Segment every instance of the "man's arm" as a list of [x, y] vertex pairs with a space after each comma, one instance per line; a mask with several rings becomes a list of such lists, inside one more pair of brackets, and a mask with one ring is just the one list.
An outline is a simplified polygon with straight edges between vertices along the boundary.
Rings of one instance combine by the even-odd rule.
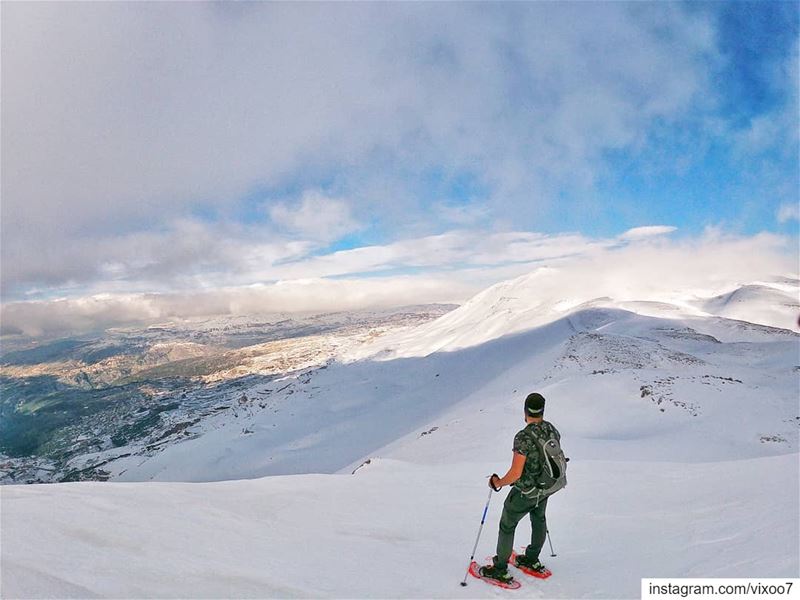
[[518, 480], [521, 477], [526, 459], [525, 455], [514, 452], [511, 466], [506, 474], [502, 478], [490, 477], [490, 487], [493, 483], [495, 488], [499, 488], [503, 486], [512, 484]]

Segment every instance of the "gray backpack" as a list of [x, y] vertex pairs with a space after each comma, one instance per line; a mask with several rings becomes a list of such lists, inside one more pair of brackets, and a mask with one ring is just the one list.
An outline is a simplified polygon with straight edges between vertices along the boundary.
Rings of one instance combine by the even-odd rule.
[[538, 501], [549, 496], [567, 486], [566, 471], [568, 458], [566, 458], [558, 440], [552, 432], [548, 438], [536, 437], [537, 446], [543, 458], [542, 465], [542, 470], [535, 483], [534, 487], [522, 493], [528, 497], [535, 497]]

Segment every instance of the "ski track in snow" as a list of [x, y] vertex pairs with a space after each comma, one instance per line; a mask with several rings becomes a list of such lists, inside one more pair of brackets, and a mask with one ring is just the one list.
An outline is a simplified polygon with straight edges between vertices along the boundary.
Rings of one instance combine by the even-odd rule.
[[[243, 408], [234, 419], [224, 415], [208, 421], [204, 435], [170, 447], [145, 460], [138, 456], [113, 462], [118, 482], [2, 486], [2, 597], [171, 597], [492, 598], [512, 593], [531, 598], [637, 598], [641, 577], [797, 577], [800, 570], [798, 334], [663, 304], [624, 303], [625, 309], [564, 301], [572, 312], [550, 311], [548, 319], [519, 307], [523, 294], [507, 281], [436, 321], [349, 352], [339, 362], [270, 384], [268, 409]], [[485, 476], [509, 467], [513, 434], [522, 427], [522, 399], [535, 388], [548, 398], [546, 417], [558, 426], [570, 462], [568, 487], [550, 500], [548, 523], [558, 557], [550, 558], [547, 544], [541, 557], [555, 574], [545, 582], [524, 577], [522, 590], [508, 593], [470, 578], [468, 588], [461, 585], [487, 493]], [[757, 286], [706, 302], [701, 308], [744, 312], [747, 300], [764, 310]], [[494, 495], [476, 559], [493, 554], [504, 492]], [[517, 531], [517, 546], [523, 545], [531, 529], [524, 519]], [[486, 318], [500, 307], [512, 311], [501, 318]]]

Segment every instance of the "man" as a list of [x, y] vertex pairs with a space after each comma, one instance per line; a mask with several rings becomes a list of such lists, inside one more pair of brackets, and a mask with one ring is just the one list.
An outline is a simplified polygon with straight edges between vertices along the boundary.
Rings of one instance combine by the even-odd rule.
[[527, 396], [524, 407], [526, 427], [517, 433], [514, 439], [512, 464], [507, 473], [501, 478], [493, 474], [488, 484], [497, 491], [503, 486], [514, 484], [505, 501], [500, 523], [496, 554], [491, 565], [481, 567], [479, 571], [482, 576], [506, 583], [514, 580], [507, 570], [507, 565], [512, 552], [515, 529], [519, 521], [526, 515], [530, 515], [532, 530], [531, 541], [524, 554], [516, 556], [515, 565], [543, 574], [548, 572], [539, 560], [539, 554], [545, 541], [547, 531], [545, 513], [548, 498], [541, 498], [536, 492], [536, 482], [543, 470], [543, 456], [536, 440], [554, 438], [560, 441], [560, 434], [552, 424], [543, 420], [545, 400], [541, 394], [532, 393]]

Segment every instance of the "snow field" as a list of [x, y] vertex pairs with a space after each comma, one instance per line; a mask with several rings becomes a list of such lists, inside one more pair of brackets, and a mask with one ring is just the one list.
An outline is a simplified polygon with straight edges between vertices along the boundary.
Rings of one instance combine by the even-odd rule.
[[[488, 491], [482, 475], [499, 469], [498, 463], [457, 463], [429, 466], [378, 458], [351, 475], [304, 475], [197, 484], [167, 483], [90, 483], [3, 487], [3, 597], [175, 597], [488, 598], [507, 594], [470, 578], [468, 588], [460, 587]], [[717, 463], [678, 463], [571, 461], [568, 487], [549, 501], [548, 522], [557, 556], [551, 559], [546, 545], [542, 557], [555, 573], [549, 581], [524, 578], [520, 598], [638, 598], [641, 577], [796, 577], [798, 566], [798, 520], [789, 518], [798, 505], [797, 454], [776, 457]], [[493, 554], [504, 491], [494, 495], [477, 554], [479, 560]], [[531, 528], [524, 520], [517, 529], [517, 546], [525, 544]]]

